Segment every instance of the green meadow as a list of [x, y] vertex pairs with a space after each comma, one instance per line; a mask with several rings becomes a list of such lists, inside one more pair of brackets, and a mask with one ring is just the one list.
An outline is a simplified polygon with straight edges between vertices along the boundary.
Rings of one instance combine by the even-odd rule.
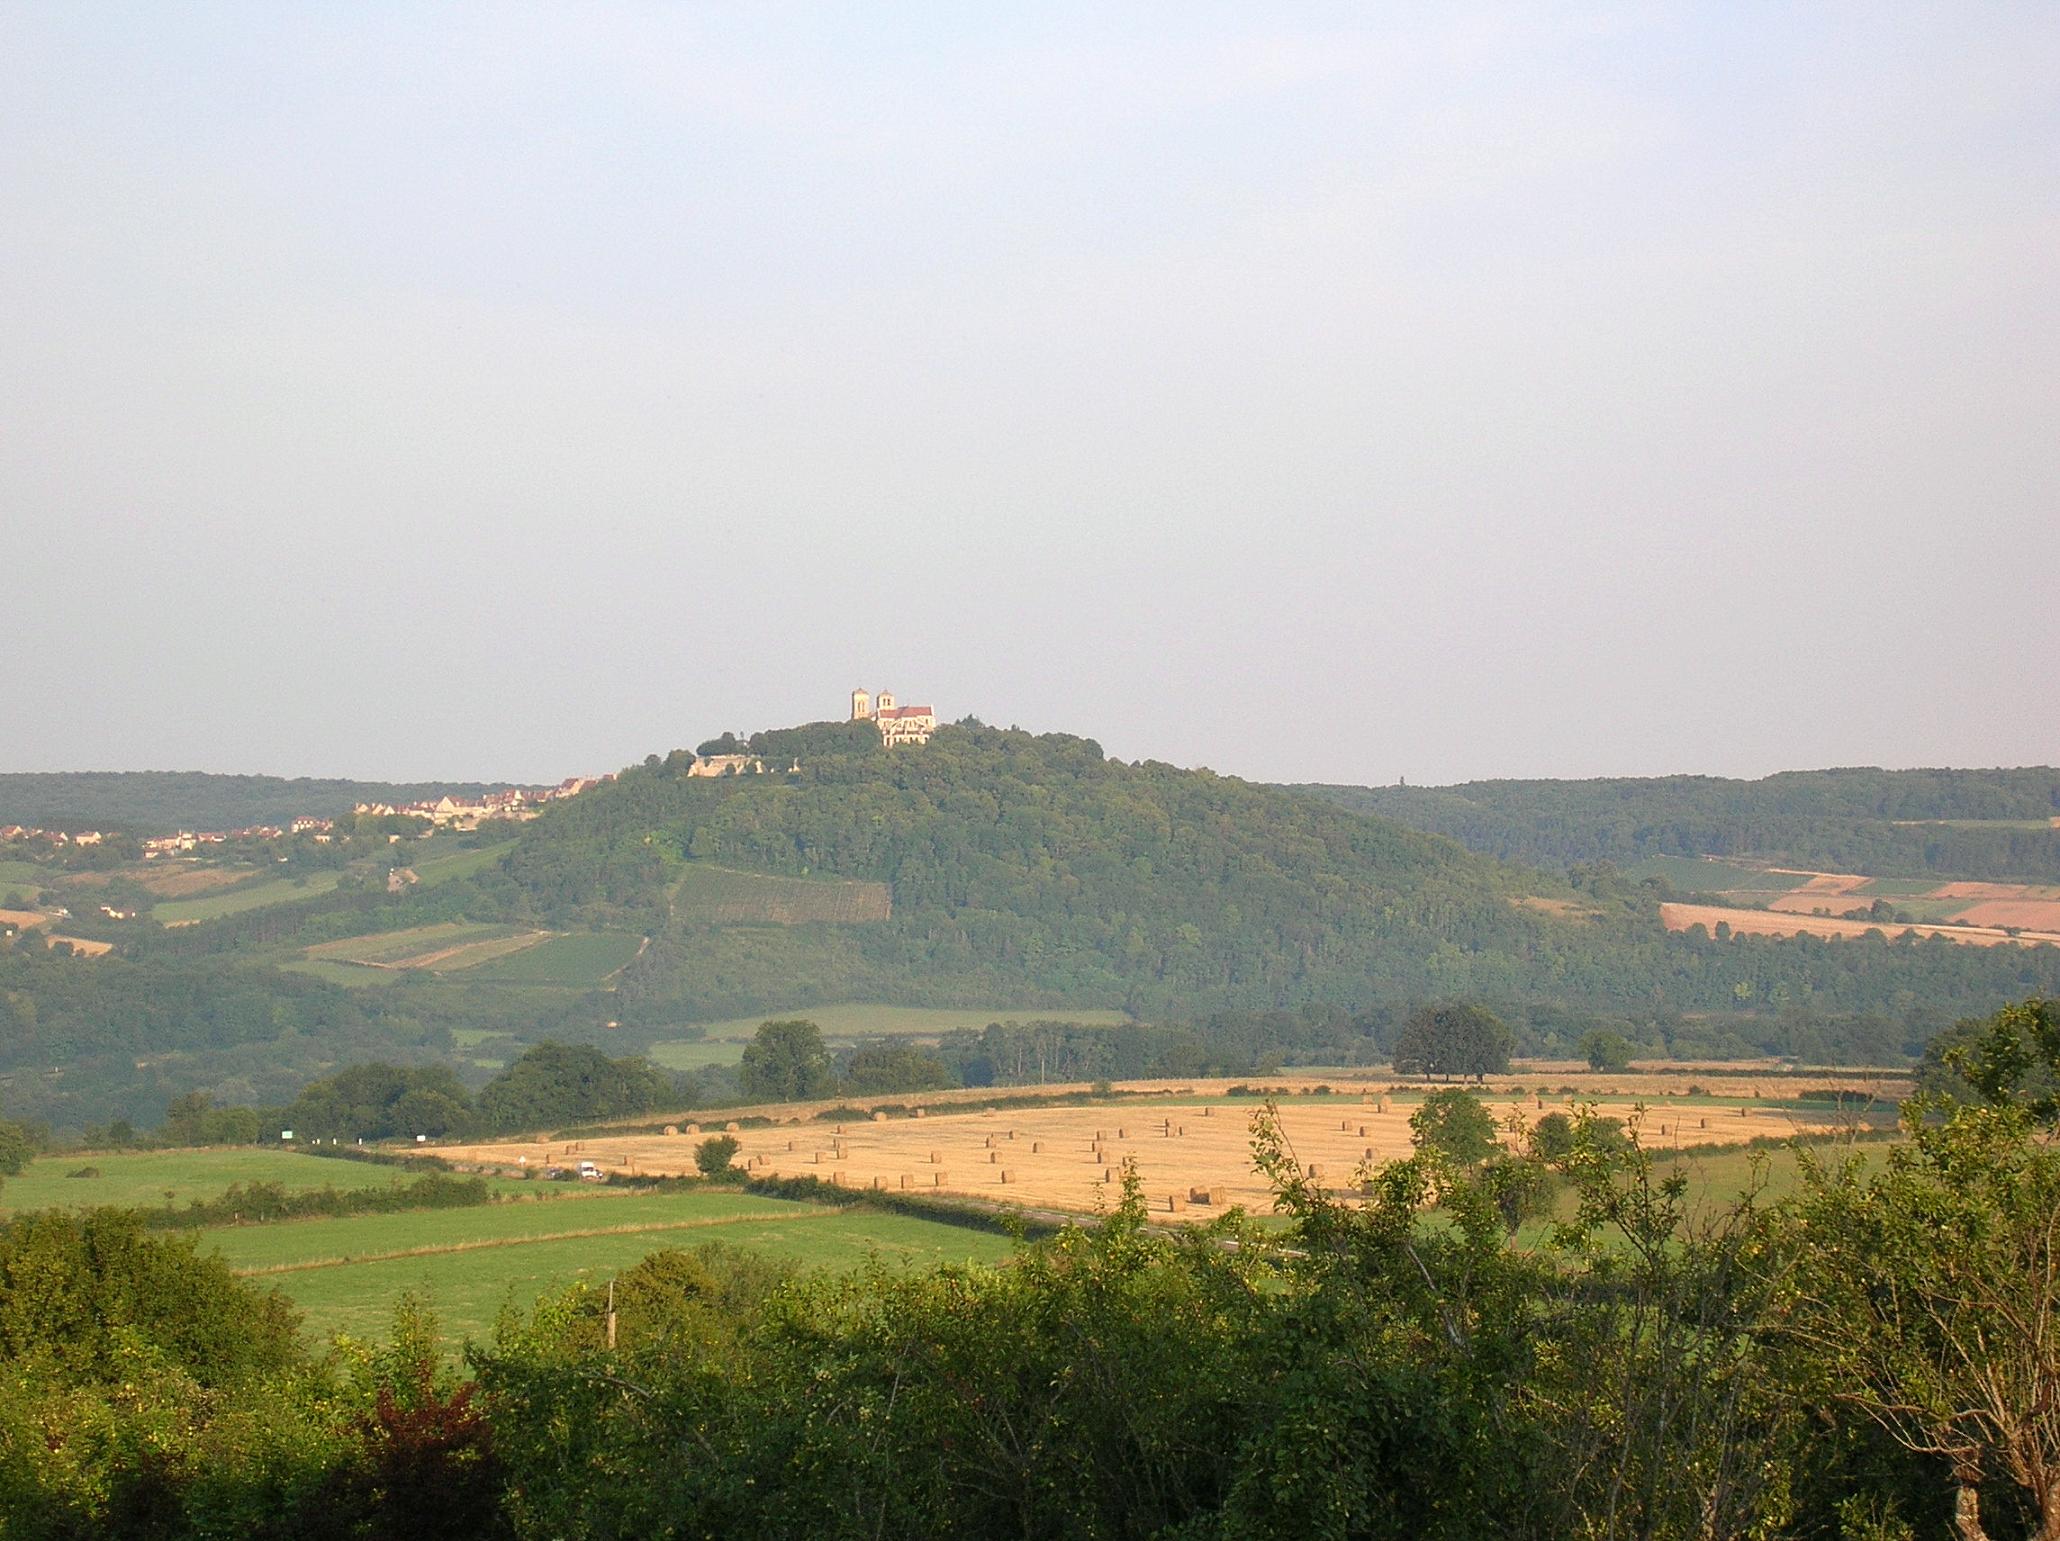
[[[317, 1157], [289, 1150], [236, 1147], [211, 1149], [69, 1154], [36, 1159], [20, 1174], [0, 1182], [0, 1214], [50, 1207], [163, 1207], [169, 1201], [176, 1204], [217, 1196], [233, 1184], [276, 1183], [289, 1191], [383, 1187], [418, 1175], [408, 1170], [365, 1162]], [[492, 1179], [493, 1186], [513, 1192], [529, 1186], [518, 1180]], [[91, 1168], [100, 1175], [77, 1178], [67, 1174]]]
[[336, 889], [343, 875], [340, 871], [320, 871], [291, 878], [276, 878], [192, 898], [158, 903], [151, 910], [151, 918], [168, 925], [204, 921], [278, 904], [292, 903], [325, 895]]
[[993, 1233], [861, 1208], [842, 1210], [720, 1191], [661, 1195], [581, 1194], [469, 1209], [284, 1222], [262, 1226], [217, 1228], [201, 1233], [201, 1245], [260, 1283], [276, 1286], [304, 1312], [311, 1336], [378, 1336], [389, 1326], [395, 1301], [404, 1290], [418, 1293], [436, 1310], [447, 1340], [484, 1336], [504, 1306], [528, 1307], [540, 1295], [584, 1279], [601, 1283], [659, 1249], [719, 1241], [804, 1268], [927, 1267], [949, 1262], [995, 1262], [1007, 1257], [1014, 1243]]

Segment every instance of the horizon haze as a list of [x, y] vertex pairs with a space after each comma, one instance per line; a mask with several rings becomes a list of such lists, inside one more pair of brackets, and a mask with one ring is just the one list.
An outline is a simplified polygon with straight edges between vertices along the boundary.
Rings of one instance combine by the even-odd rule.
[[1364, 783], [2060, 762], [2060, 686], [2048, 621], [2060, 524], [2060, 11], [2038, 6], [1825, 8], [1459, 6], [1371, 19], [1359, 7], [840, 11], [226, 7], [201, 12], [24, 4], [0, 13], [0, 524], [12, 640], [0, 771], [175, 769], [392, 780], [557, 780], [734, 730], [842, 716], [853, 685], [1148, 757], [1266, 781]]

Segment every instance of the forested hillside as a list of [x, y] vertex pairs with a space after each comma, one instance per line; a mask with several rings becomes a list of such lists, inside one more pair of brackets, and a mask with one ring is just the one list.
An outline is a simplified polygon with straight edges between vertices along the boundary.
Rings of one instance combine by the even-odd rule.
[[1695, 776], [1554, 781], [1484, 781], [1439, 788], [1305, 785], [1292, 790], [1458, 840], [1472, 850], [1495, 858], [1558, 870], [1598, 860], [1627, 865], [1650, 855], [1779, 857], [1799, 867], [1911, 877], [1930, 876], [2029, 882], [2060, 882], [2060, 775], [2060, 770], [2039, 767], [1997, 770], [1837, 770], [1779, 773], [1754, 782]]
[[223, 830], [284, 823], [298, 816], [335, 818], [348, 815], [359, 802], [405, 803], [445, 794], [479, 796], [509, 783], [393, 783], [190, 772], [122, 772], [0, 773], [0, 823], [57, 829], [117, 829], [143, 836], [188, 830]]
[[[505, 870], [547, 922], [636, 925], [655, 939], [621, 984], [625, 1021], [683, 1020], [850, 997], [943, 1005], [980, 1002], [1123, 1007], [1141, 1017], [1189, 1016], [1224, 1008], [1326, 1003], [1356, 1008], [1463, 995], [1515, 1005], [1608, 1012], [1923, 1015], [1941, 1021], [2060, 979], [2060, 950], [1899, 944], [1719, 943], [1662, 933], [1646, 892], [1591, 878], [1586, 889], [1471, 855], [1454, 844], [1337, 807], [1200, 771], [1108, 760], [1091, 741], [964, 726], [944, 730], [921, 752], [817, 754], [792, 775], [689, 779], [683, 757], [651, 762], [538, 822], [511, 854]], [[667, 913], [667, 889], [691, 863], [888, 883], [893, 918], [873, 925], [722, 928], [685, 922]]]

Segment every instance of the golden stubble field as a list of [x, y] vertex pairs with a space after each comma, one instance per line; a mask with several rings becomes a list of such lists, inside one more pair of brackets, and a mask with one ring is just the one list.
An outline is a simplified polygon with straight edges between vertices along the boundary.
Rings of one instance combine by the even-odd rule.
[[[848, 1187], [924, 1193], [1087, 1213], [1113, 1202], [1125, 1162], [1134, 1162], [1151, 1209], [1201, 1220], [1234, 1204], [1262, 1213], [1271, 1209], [1272, 1194], [1252, 1164], [1253, 1101], [1193, 1098], [960, 1112], [944, 1106], [909, 1117], [877, 1117], [833, 1123], [808, 1120], [729, 1130], [740, 1145], [737, 1161], [754, 1176], [807, 1176]], [[1388, 1161], [1411, 1153], [1409, 1116], [1416, 1102], [1372, 1092], [1282, 1104], [1281, 1121], [1298, 1160], [1324, 1185], [1347, 1188], [1361, 1163]], [[691, 1174], [695, 1146], [725, 1123], [670, 1125], [679, 1131], [465, 1145], [438, 1150], [446, 1159], [512, 1170], [591, 1161], [609, 1171], [637, 1175]], [[1650, 1148], [1671, 1149], [1839, 1129], [1834, 1114], [1662, 1098], [1637, 1115], [1637, 1100], [1583, 1097], [1611, 1117], [1640, 1117], [1640, 1140]], [[1490, 1096], [1497, 1122], [1528, 1124], [1577, 1100], [1569, 1095]]]

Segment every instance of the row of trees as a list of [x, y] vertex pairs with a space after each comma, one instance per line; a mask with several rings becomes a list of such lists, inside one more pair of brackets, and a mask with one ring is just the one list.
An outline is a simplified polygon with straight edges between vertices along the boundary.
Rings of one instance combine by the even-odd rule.
[[1791, 863], [1830, 871], [2031, 881], [2060, 879], [2060, 830], [2048, 822], [2060, 814], [2060, 774], [2049, 768], [1984, 770], [1840, 770], [1782, 773], [1753, 782], [1701, 776], [1550, 781], [1493, 781], [1440, 788], [1311, 786], [1298, 791], [1452, 838], [1485, 855], [1555, 870], [1596, 862], [1630, 864], [1651, 855], [1783, 856]]
[[297, 1139], [379, 1140], [424, 1135], [435, 1138], [550, 1127], [626, 1116], [679, 1105], [682, 1091], [672, 1077], [638, 1057], [611, 1058], [595, 1048], [545, 1043], [532, 1047], [492, 1078], [474, 1097], [446, 1065], [404, 1067], [377, 1063], [351, 1067], [309, 1084], [291, 1103], [262, 1117], [265, 1131], [293, 1129]]
[[[1135, 1181], [1104, 1221], [1022, 1249], [1007, 1267], [800, 1277], [718, 1247], [660, 1251], [617, 1277], [547, 1297], [450, 1365], [418, 1308], [403, 1306], [389, 1346], [345, 1345], [324, 1364], [307, 1358], [280, 1299], [120, 1216], [37, 1216], [0, 1230], [0, 1520], [12, 1535], [936, 1536], [1513, 1538], [2025, 1541], [2060, 1534], [2060, 1283], [2060, 1103], [2030, 1088], [2060, 1070], [2060, 1012], [2036, 1000], [1985, 1021], [1945, 1051], [1968, 1099], [1913, 1102], [1900, 1143], [1876, 1161], [1851, 1151], [1804, 1161], [1794, 1193], [1713, 1207], [1620, 1128], [1575, 1114], [1523, 1151], [1484, 1150], [1480, 1104], [1458, 1087], [1425, 1100], [1415, 1155], [1363, 1176], [1347, 1199], [1310, 1179], [1275, 1119], [1257, 1119], [1253, 1145], [1290, 1227], [1253, 1227], [1234, 1215], [1184, 1235], [1153, 1230]], [[1568, 1191], [1545, 1223], [1527, 1223], [1541, 1171]]]

